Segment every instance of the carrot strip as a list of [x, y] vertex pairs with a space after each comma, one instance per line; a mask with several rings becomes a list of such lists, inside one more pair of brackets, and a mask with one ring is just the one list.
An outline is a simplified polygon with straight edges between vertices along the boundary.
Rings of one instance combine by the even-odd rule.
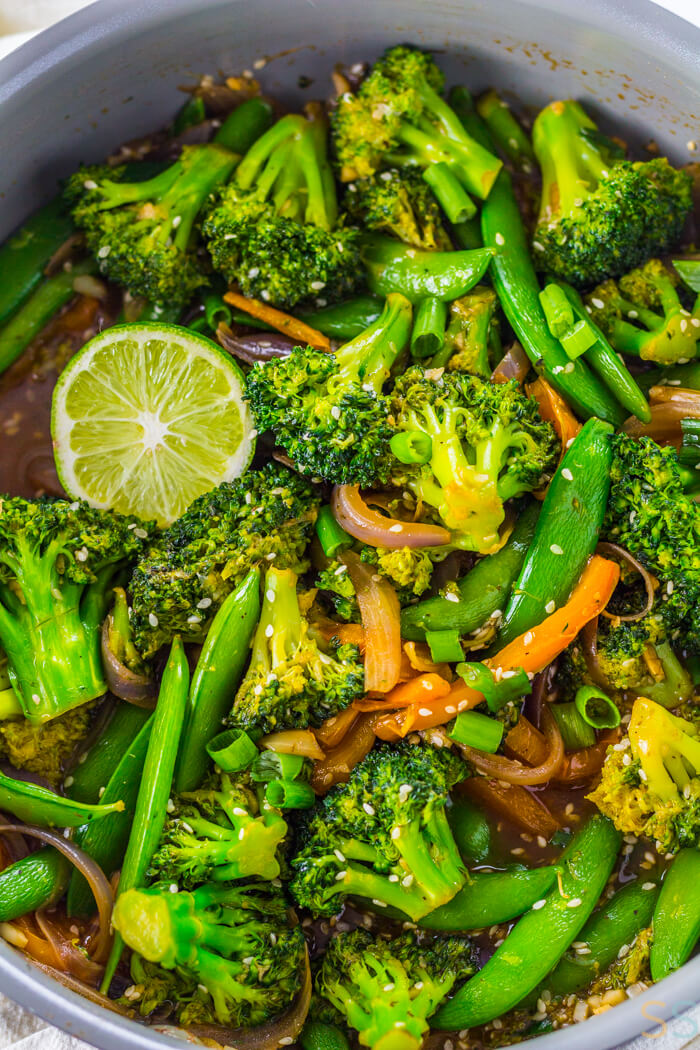
[[432, 728], [446, 724], [459, 712], [477, 706], [484, 701], [483, 694], [469, 687], [461, 681], [454, 684], [447, 694], [434, 700], [424, 700], [420, 703], [414, 703], [395, 712], [379, 718], [375, 725], [375, 733], [380, 739], [390, 741], [401, 739], [411, 732]]
[[324, 721], [321, 726], [313, 731], [317, 740], [324, 750], [329, 751], [336, 747], [350, 730], [357, 718], [357, 712], [351, 706]]
[[523, 786], [505, 784], [497, 780], [478, 776], [467, 779], [460, 787], [460, 791], [477, 804], [486, 808], [505, 820], [536, 836], [542, 835], [548, 840], [560, 826], [558, 822], [546, 806]]
[[337, 638], [341, 644], [352, 644], [357, 646], [362, 654], [364, 653], [366, 642], [366, 638], [364, 628], [359, 624], [339, 624], [328, 622], [317, 626], [324, 638], [329, 641], [333, 638]]
[[620, 573], [619, 564], [595, 554], [590, 558], [578, 583], [567, 603], [538, 625], [515, 639], [486, 663], [495, 673], [521, 669], [532, 674], [542, 671], [565, 649], [572, 643], [581, 629], [605, 608], [618, 582]]
[[447, 681], [436, 674], [429, 673], [412, 678], [397, 686], [378, 700], [365, 698], [354, 701], [353, 706], [357, 711], [385, 711], [408, 707], [412, 705], [421, 706], [429, 706], [436, 701], [448, 695], [451, 690], [450, 685]]
[[544, 420], [551, 422], [561, 442], [562, 447], [561, 456], [563, 456], [570, 442], [578, 433], [581, 427], [564, 400], [556, 390], [543, 377], [538, 377], [533, 383], [526, 385], [526, 393], [537, 401], [540, 414]]
[[290, 315], [253, 298], [248, 298], [234, 291], [228, 291], [223, 297], [225, 301], [269, 325], [279, 331], [303, 344], [307, 344], [323, 351], [330, 352], [331, 347], [329, 339], [322, 333]]

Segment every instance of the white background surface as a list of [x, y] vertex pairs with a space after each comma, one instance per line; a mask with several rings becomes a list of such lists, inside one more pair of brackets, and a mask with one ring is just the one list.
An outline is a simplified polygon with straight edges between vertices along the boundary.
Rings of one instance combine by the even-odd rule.
[[[87, 5], [90, 0], [0, 0], [0, 57], [22, 44], [41, 29]], [[0, 1050], [91, 1050], [87, 1045], [54, 1029], [0, 995]], [[669, 1025], [667, 1031], [652, 1038], [642, 1037], [624, 1050], [700, 1050], [700, 1006]], [[700, 0], [664, 0], [659, 4], [700, 27]], [[124, 0], [126, 6], [139, 0]]]

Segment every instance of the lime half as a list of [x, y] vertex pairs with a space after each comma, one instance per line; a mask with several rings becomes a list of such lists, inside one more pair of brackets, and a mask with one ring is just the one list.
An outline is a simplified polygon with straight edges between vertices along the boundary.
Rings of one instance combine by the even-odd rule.
[[110, 509], [167, 525], [181, 515], [197, 496], [242, 474], [253, 456], [255, 440], [252, 417], [242, 396], [243, 376], [236, 363], [210, 340], [187, 329], [169, 324], [126, 324], [108, 328], [88, 342], [61, 373], [53, 395], [52, 432], [57, 470], [62, 484], [71, 497], [83, 499], [98, 509]]

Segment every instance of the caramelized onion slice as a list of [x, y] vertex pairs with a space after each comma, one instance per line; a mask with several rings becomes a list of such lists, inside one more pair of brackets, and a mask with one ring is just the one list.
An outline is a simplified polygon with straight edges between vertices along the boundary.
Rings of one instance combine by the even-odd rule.
[[451, 540], [449, 531], [439, 526], [427, 524], [406, 522], [386, 517], [370, 508], [363, 498], [357, 485], [341, 485], [334, 488], [331, 499], [331, 504], [334, 516], [341, 526], [354, 538], [373, 546], [397, 549], [405, 547], [432, 547], [445, 545]]
[[138, 674], [132, 671], [122, 663], [110, 648], [109, 641], [111, 614], [103, 622], [101, 637], [101, 652], [105, 676], [110, 692], [121, 699], [134, 705], [151, 710], [155, 708], [157, 693], [157, 687], [155, 681], [147, 676]]
[[529, 767], [519, 762], [510, 760], [500, 755], [489, 754], [465, 745], [458, 745], [465, 757], [469, 761], [481, 772], [490, 777], [512, 784], [519, 784], [525, 786], [532, 786], [546, 783], [554, 777], [562, 763], [564, 756], [564, 746], [560, 731], [549, 709], [545, 707], [542, 713], [542, 728], [548, 748], [547, 758], [537, 767]]
[[363, 562], [355, 552], [347, 551], [341, 555], [341, 560], [347, 567], [356, 595], [365, 634], [365, 690], [386, 693], [399, 682], [402, 658], [400, 623], [400, 605], [394, 589], [388, 580], [375, 574], [370, 566]]

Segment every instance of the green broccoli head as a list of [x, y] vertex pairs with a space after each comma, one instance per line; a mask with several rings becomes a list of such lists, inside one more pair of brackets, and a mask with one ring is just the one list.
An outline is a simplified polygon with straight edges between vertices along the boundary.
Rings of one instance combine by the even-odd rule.
[[297, 347], [286, 357], [255, 364], [246, 378], [246, 391], [259, 431], [270, 430], [299, 470], [311, 476], [342, 484], [370, 485], [386, 476], [389, 443], [392, 432], [388, 414], [388, 403], [382, 391], [392, 365], [408, 341], [412, 315], [411, 305], [401, 294], [391, 294], [387, 299], [382, 313], [376, 322], [332, 355], [310, 348]]
[[452, 989], [475, 971], [474, 953], [469, 940], [453, 937], [433, 941], [421, 940], [412, 932], [391, 940], [380, 939], [365, 930], [356, 930], [331, 939], [317, 978], [317, 990], [339, 1011], [350, 1027], [357, 1031], [360, 1044], [375, 1050], [420, 1050], [429, 1027], [428, 1020]]
[[360, 278], [358, 232], [338, 220], [335, 190], [327, 159], [327, 135], [325, 123], [318, 112], [312, 120], [300, 115], [285, 115], [253, 145], [239, 166], [232, 182], [222, 189], [206, 217], [202, 229], [214, 266], [228, 281], [238, 284], [243, 293], [288, 309], [302, 303], [336, 300], [354, 291]]
[[[409, 604], [429, 589], [435, 563], [443, 559], [448, 552], [446, 548], [395, 548], [373, 547], [356, 543], [353, 548], [358, 550], [362, 561], [375, 567], [378, 574], [390, 580], [402, 606]], [[315, 585], [332, 604], [336, 613], [342, 621], [360, 623], [360, 616], [354, 588], [345, 565], [334, 559], [316, 578]]]
[[629, 726], [629, 753], [618, 745], [609, 748], [599, 785], [588, 797], [621, 831], [651, 839], [661, 853], [674, 852], [681, 848], [697, 846], [700, 842], [700, 743], [698, 725], [675, 716], [648, 698], [641, 697], [635, 701]]
[[463, 761], [451, 752], [426, 745], [400, 744], [375, 748], [352, 772], [348, 783], [335, 786], [307, 818], [302, 830], [300, 847], [292, 862], [294, 873], [290, 889], [298, 903], [319, 915], [334, 915], [348, 897], [361, 899], [375, 908], [394, 906], [414, 922], [452, 898], [465, 883], [466, 873], [448, 823], [445, 808], [450, 788], [469, 773]]
[[345, 182], [371, 178], [383, 169], [389, 170], [398, 166], [429, 170], [430, 186], [451, 221], [458, 221], [458, 215], [451, 211], [450, 190], [464, 188], [482, 198], [486, 198], [501, 167], [500, 161], [469, 136], [455, 113], [440, 95], [445, 80], [430, 54], [405, 46], [398, 46], [388, 50], [373, 67], [356, 92], [342, 94], [332, 117], [332, 138], [340, 179]]
[[99, 630], [111, 599], [111, 587], [137, 558], [153, 527], [115, 513], [95, 510], [86, 503], [63, 500], [27, 500], [16, 497], [0, 499], [0, 643], [8, 658], [8, 672], [26, 718], [37, 725], [104, 694], [107, 688], [103, 675]]
[[319, 499], [313, 486], [294, 472], [271, 461], [258, 471], [253, 471], [196, 499], [183, 516], [156, 537], [138, 562], [129, 584], [133, 607], [132, 622], [135, 642], [143, 657], [151, 656], [178, 633], [186, 640], [201, 641], [225, 597], [238, 586], [252, 566], [274, 562], [275, 566], [301, 572], [306, 570], [305, 551], [312, 537]]
[[155, 176], [141, 181], [127, 181], [125, 168], [83, 168], [71, 177], [65, 191], [77, 226], [84, 231], [89, 248], [98, 260], [101, 272], [111, 280], [127, 288], [132, 294], [142, 296], [153, 302], [183, 306], [207, 280], [197, 256], [193, 232], [196, 219], [213, 189], [228, 178], [236, 162], [235, 154], [215, 144], [185, 146], [177, 161]]
[[700, 508], [684, 491], [675, 450], [670, 447], [660, 447], [649, 437], [635, 438], [622, 433], [611, 437], [613, 456], [611, 471], [611, 490], [601, 536], [620, 545], [633, 554], [661, 581], [656, 609], [664, 624], [669, 640], [693, 651], [698, 651], [700, 619]]
[[149, 1006], [174, 984], [167, 979], [169, 970], [177, 974], [178, 1019], [181, 1025], [216, 1022], [230, 1028], [259, 1025], [279, 1015], [288, 1007], [300, 989], [306, 955], [302, 928], [289, 926], [287, 905], [281, 890], [268, 883], [235, 884], [226, 886], [207, 884], [192, 891], [172, 892], [167, 883], [157, 883], [146, 889], [131, 889], [118, 897], [113, 914], [113, 924], [128, 946], [151, 966], [137, 963], [135, 976], [147, 979], [136, 991]]
[[44, 778], [54, 787], [58, 786], [68, 764], [82, 741], [87, 737], [93, 718], [93, 705], [87, 703], [40, 725], [35, 725], [26, 719], [0, 721], [0, 753], [17, 769], [36, 774]]
[[236, 696], [226, 723], [234, 727], [269, 732], [283, 729], [316, 726], [345, 708], [364, 692], [364, 669], [357, 647], [345, 644], [326, 652], [310, 632], [310, 625], [301, 612], [296, 588], [297, 578], [292, 571], [270, 568], [265, 577], [263, 607], [254, 640], [249, 668]]
[[679, 278], [658, 259], [651, 259], [641, 267], [625, 275], [617, 282], [609, 280], [596, 287], [585, 300], [593, 320], [601, 327], [616, 350], [664, 365], [686, 362], [696, 356], [700, 330], [700, 305], [696, 310], [696, 315], [685, 309], [677, 291]]
[[420, 249], [447, 251], [451, 250], [452, 244], [444, 226], [440, 209], [430, 188], [417, 171], [407, 167], [403, 169], [391, 168], [369, 178], [357, 180], [348, 184], [344, 201], [351, 219], [355, 220], [362, 229], [390, 234], [407, 244]]
[[287, 825], [279, 813], [265, 802], [261, 811], [255, 796], [244, 784], [235, 782], [228, 774], [214, 775], [198, 790], [181, 794], [174, 799], [174, 808], [168, 816], [160, 845], [152, 861], [149, 877], [189, 890], [204, 882], [222, 882], [254, 876], [269, 880], [277, 878], [280, 872], [278, 850], [286, 835]]
[[573, 101], [555, 101], [542, 110], [533, 126], [533, 146], [542, 171], [542, 191], [540, 211], [533, 242], [535, 263], [576, 286], [588, 286], [621, 274], [677, 242], [691, 207], [691, 178], [687, 173], [673, 169], [664, 157], [644, 162], [627, 162], [602, 145], [596, 127], [579, 104]]
[[477, 285], [470, 293], [450, 303], [450, 315], [443, 346], [431, 362], [432, 367], [446, 366], [448, 370], [470, 373], [488, 379], [493, 371], [492, 355], [499, 354], [501, 349], [497, 311], [498, 299], [493, 289], [482, 285]]
[[396, 430], [427, 436], [430, 440], [430, 458], [423, 464], [394, 462], [391, 482], [412, 492], [421, 503], [434, 510], [451, 534], [452, 545], [485, 553], [497, 542], [499, 528], [505, 518], [504, 502], [541, 486], [555, 469], [559, 447], [552, 425], [540, 418], [536, 403], [524, 395], [515, 381], [494, 385], [473, 376], [455, 372], [442, 374], [411, 367], [397, 380], [391, 400]]

